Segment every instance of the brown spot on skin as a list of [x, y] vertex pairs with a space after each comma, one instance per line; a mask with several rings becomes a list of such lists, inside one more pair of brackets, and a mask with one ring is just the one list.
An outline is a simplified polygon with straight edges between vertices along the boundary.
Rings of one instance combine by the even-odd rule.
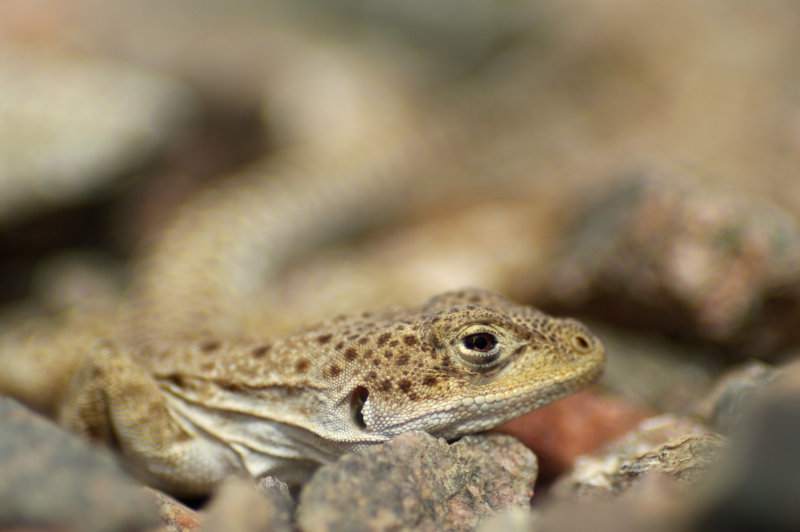
[[346, 361], [351, 361], [355, 360], [358, 356], [357, 352], [354, 348], [350, 347], [344, 353], [344, 357]]
[[296, 362], [295, 367], [296, 372], [302, 374], [306, 372], [309, 368], [310, 366], [310, 362], [306, 359], [305, 358], [298, 360], [297, 363]]
[[215, 369], [216, 365], [213, 361], [209, 360], [207, 360], [200, 365], [200, 369], [205, 372], [210, 372]]
[[343, 349], [344, 345], [344, 342], [340, 341], [335, 345], [335, 349], [338, 350], [339, 350]]
[[410, 390], [412, 386], [412, 384], [410, 380], [406, 379], [402, 379], [398, 384], [398, 389], [402, 392], [407, 394]]
[[399, 341], [397, 340], [392, 340], [389, 344], [390, 347], [397, 347], [399, 345]]
[[404, 343], [409, 346], [413, 346], [417, 344], [418, 343], [418, 339], [413, 335], [408, 334], [410, 335], [405, 335], [403, 338]]
[[435, 386], [438, 382], [438, 380], [435, 376], [429, 375], [422, 380], [423, 385], [430, 386]]
[[409, 360], [409, 355], [407, 354], [402, 354], [397, 358], [396, 363], [397, 365], [401, 366], [407, 364]]
[[337, 365], [333, 364], [335, 365], [330, 366], [328, 372], [331, 377], [337, 377], [341, 372], [341, 368]]
[[200, 350], [205, 353], [211, 353], [215, 351], [220, 348], [221, 344], [218, 340], [209, 340], [208, 341], [202, 342], [199, 346]]
[[522, 345], [513, 351], [512, 356], [516, 356], [518, 355], [525, 350], [526, 345]]
[[358, 345], [365, 345], [369, 340], [369, 338], [367, 337], [361, 337], [357, 342]]
[[377, 344], [378, 346], [382, 346], [387, 342], [389, 341], [391, 337], [391, 333], [388, 333], [388, 332], [381, 335], [377, 338]]
[[384, 379], [380, 384], [379, 389], [380, 391], [387, 392], [391, 390], [392, 384], [390, 379]]
[[364, 357], [368, 359], [372, 359], [373, 358], [374, 352], [372, 349], [367, 349], [364, 353]]
[[419, 399], [419, 397], [416, 393], [412, 392], [410, 392], [409, 394], [408, 392], [408, 397], [411, 401], [415, 401]]
[[367, 375], [370, 380], [377, 380], [377, 372], [373, 370], [372, 370]]
[[430, 356], [433, 360], [437, 360], [438, 358], [438, 354], [434, 351], [433, 350], [430, 352]]
[[316, 340], [320, 345], [324, 345], [328, 343], [331, 339], [333, 335], [331, 334], [324, 334], [317, 337]]
[[380, 364], [380, 360], [376, 358], [372, 360], [372, 364], [375, 366], [379, 366]]
[[351, 334], [347, 336], [347, 340], [351, 342], [352, 342], [359, 338], [359, 335], [357, 334]]
[[265, 344], [260, 346], [253, 349], [251, 353], [254, 358], [261, 358], [265, 356], [269, 352], [271, 348], [271, 344]]
[[393, 353], [392, 351], [387, 349], [384, 353], [383, 356], [388, 360], [389, 360], [393, 357]]
[[222, 389], [233, 392], [241, 392], [245, 390], [245, 386], [239, 383], [231, 381], [224, 382], [220, 382], [219, 385]]

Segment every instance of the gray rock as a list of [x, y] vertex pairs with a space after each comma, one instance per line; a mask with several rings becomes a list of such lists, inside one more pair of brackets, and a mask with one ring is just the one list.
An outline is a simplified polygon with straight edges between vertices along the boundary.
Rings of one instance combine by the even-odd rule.
[[67, 530], [99, 531], [104, 530], [146, 530], [160, 523], [158, 511], [153, 501], [118, 467], [109, 453], [92, 447], [9, 399], [0, 398], [0, 528], [6, 527], [49, 526]]
[[384, 445], [372, 447], [359, 454], [344, 455], [338, 462], [321, 468], [301, 493], [297, 519], [300, 528], [307, 532], [316, 531], [396, 530], [401, 529], [430, 530], [474, 530], [483, 518], [505, 509], [528, 507], [538, 469], [536, 459], [532, 452], [514, 438], [498, 434], [467, 436], [452, 444], [423, 433], [402, 434]]
[[751, 361], [728, 371], [718, 378], [711, 390], [695, 407], [695, 414], [708, 422], [710, 426], [720, 433], [727, 434], [741, 425], [742, 419], [747, 409], [753, 405], [755, 396], [766, 388], [779, 377], [781, 371], [765, 363], [758, 361]]
[[777, 381], [769, 392], [759, 397], [756, 406], [745, 414], [741, 427], [732, 435], [730, 451], [720, 465], [698, 512], [693, 529], [697, 531], [740, 531], [753, 530], [792, 531], [800, 530], [800, 434], [800, 361], [785, 368], [785, 375]]

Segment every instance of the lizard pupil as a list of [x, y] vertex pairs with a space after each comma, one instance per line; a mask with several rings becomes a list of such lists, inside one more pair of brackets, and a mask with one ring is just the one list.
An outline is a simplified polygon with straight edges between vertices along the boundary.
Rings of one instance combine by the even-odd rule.
[[497, 343], [496, 339], [493, 335], [486, 333], [479, 333], [465, 337], [463, 341], [466, 348], [474, 351], [483, 352], [487, 352], [494, 348]]

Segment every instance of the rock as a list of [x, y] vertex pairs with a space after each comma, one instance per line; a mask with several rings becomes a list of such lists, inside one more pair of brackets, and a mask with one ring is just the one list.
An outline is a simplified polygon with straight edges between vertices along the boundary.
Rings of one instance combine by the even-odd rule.
[[679, 170], [645, 169], [644, 174], [618, 184], [583, 211], [564, 256], [554, 264], [552, 280], [542, 287], [541, 297], [550, 301], [549, 307], [566, 312], [583, 311], [628, 324], [642, 325], [723, 347], [732, 354], [761, 358], [800, 341], [800, 260], [800, 224], [792, 216], [766, 201], [691, 181]]
[[704, 420], [718, 432], [725, 434], [740, 426], [745, 411], [753, 402], [753, 397], [759, 390], [763, 390], [778, 378], [781, 372], [768, 364], [758, 361], [751, 361], [734, 368], [719, 377], [711, 390], [696, 406], [694, 410], [696, 415]]
[[196, 112], [193, 94], [177, 82], [163, 75], [128, 64], [95, 57], [43, 51], [32, 48], [4, 45], [0, 55], [0, 164], [0, 225], [55, 206], [68, 204], [91, 196], [126, 174], [146, 163], [172, 140]]
[[589, 453], [628, 432], [644, 419], [653, 415], [650, 410], [613, 397], [601, 395], [591, 390], [585, 390], [543, 407], [499, 427], [496, 431], [516, 437], [535, 452], [539, 463], [539, 481], [548, 482], [569, 470], [578, 456]]
[[797, 452], [800, 448], [800, 361], [786, 368], [785, 376], [776, 381], [769, 392], [759, 399], [757, 407], [746, 413], [741, 426], [732, 436], [731, 447], [717, 470], [705, 499], [700, 503], [692, 531], [733, 531], [756, 530], [792, 531], [800, 530], [800, 456]]
[[361, 453], [345, 455], [338, 462], [320, 468], [301, 493], [297, 517], [299, 527], [306, 532], [320, 531], [387, 530], [409, 529], [422, 530], [472, 530], [486, 517], [505, 509], [528, 507], [537, 471], [536, 457], [523, 444], [508, 436], [495, 434], [467, 436], [452, 444], [423, 433], [409, 433], [400, 435], [384, 445], [370, 447]]
[[147, 487], [144, 487], [145, 492], [153, 498], [158, 506], [161, 519], [170, 532], [198, 532], [201, 528], [201, 521], [197, 512], [178, 501], [158, 490]]
[[667, 415], [643, 421], [638, 428], [596, 454], [579, 458], [570, 474], [557, 481], [552, 490], [553, 495], [562, 499], [618, 495], [629, 489], [634, 482], [646, 472], [668, 475], [683, 483], [693, 483], [709, 467], [722, 444], [721, 436], [708, 432], [701, 424], [687, 419]]
[[147, 530], [160, 524], [159, 515], [154, 503], [116, 464], [108, 452], [93, 448], [78, 438], [65, 432], [9, 399], [0, 397], [0, 528], [19, 528], [43, 526], [67, 530], [101, 531], [108, 530]]
[[286, 484], [272, 477], [267, 477], [260, 480], [257, 488], [250, 479], [233, 478], [223, 484], [206, 509], [207, 515], [203, 525], [203, 532], [210, 532], [287, 531], [291, 531], [291, 517], [294, 504], [289, 494]]

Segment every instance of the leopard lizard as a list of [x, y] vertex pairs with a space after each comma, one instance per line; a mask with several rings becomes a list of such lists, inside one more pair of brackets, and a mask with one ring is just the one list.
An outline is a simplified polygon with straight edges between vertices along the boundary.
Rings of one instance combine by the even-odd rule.
[[227, 475], [276, 476], [293, 485], [301, 484], [319, 464], [330, 462], [341, 454], [384, 442], [400, 433], [419, 429], [447, 439], [484, 431], [585, 387], [602, 373], [605, 353], [601, 341], [578, 321], [552, 317], [529, 306], [518, 305], [493, 292], [471, 289], [442, 294], [417, 307], [343, 315], [309, 326], [291, 335], [262, 342], [235, 342], [215, 338], [134, 349], [112, 340], [97, 340], [85, 354], [66, 393], [59, 399], [57, 417], [63, 426], [118, 449], [131, 470], [150, 483], [176, 494], [188, 496], [205, 494]]

